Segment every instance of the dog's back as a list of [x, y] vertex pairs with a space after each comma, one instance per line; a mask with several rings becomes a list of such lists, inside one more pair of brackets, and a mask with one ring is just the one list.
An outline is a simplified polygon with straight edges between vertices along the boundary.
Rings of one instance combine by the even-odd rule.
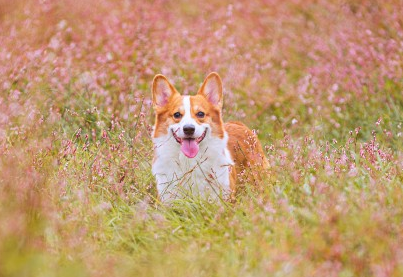
[[265, 156], [260, 142], [255, 134], [246, 126], [243, 123], [231, 121], [224, 124], [224, 128], [228, 135], [228, 148], [230, 152], [232, 160], [234, 161], [234, 167], [235, 171], [231, 173], [231, 178], [235, 179], [236, 186], [231, 188], [234, 193], [240, 185], [245, 183], [257, 185], [262, 181], [262, 177], [266, 174], [269, 167], [268, 161]]

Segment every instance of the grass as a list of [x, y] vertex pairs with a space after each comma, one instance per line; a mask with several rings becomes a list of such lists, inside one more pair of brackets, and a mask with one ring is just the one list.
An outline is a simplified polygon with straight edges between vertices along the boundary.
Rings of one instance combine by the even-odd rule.
[[[403, 7], [399, 1], [347, 1], [342, 5], [337, 1], [287, 1], [230, 3], [212, 0], [206, 3], [168, 2], [88, 1], [78, 4], [65, 0], [54, 3], [43, 1], [17, 1], [13, 4], [0, 0], [0, 56], [3, 61], [0, 65], [0, 250], [0, 276], [374, 276], [401, 276], [403, 272], [402, 252], [403, 192], [403, 119], [401, 34], [403, 30], [400, 19]], [[188, 197], [168, 207], [155, 203], [156, 191], [151, 169], [153, 151], [151, 139], [153, 116], [150, 100], [150, 87], [153, 75], [164, 73], [181, 92], [194, 93], [206, 74], [215, 70], [223, 77], [225, 90], [224, 119], [241, 121], [257, 130], [271, 167], [271, 177], [259, 191], [248, 188], [239, 195], [236, 203], [209, 203], [202, 199]]]

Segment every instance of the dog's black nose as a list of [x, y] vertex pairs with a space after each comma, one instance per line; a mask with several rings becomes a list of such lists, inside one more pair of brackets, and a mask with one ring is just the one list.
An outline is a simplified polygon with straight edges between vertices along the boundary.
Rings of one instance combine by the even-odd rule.
[[195, 126], [191, 124], [186, 124], [185, 126], [184, 124], [183, 130], [185, 134], [185, 135], [190, 136], [194, 134], [195, 130]]

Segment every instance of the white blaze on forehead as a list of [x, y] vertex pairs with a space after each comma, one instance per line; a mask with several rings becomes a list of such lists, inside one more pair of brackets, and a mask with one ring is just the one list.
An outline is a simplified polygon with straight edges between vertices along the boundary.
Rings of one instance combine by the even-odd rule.
[[183, 117], [181, 123], [186, 124], [195, 124], [195, 122], [191, 115], [191, 109], [190, 96], [184, 96], [183, 99], [183, 105], [185, 112]]
[[183, 99], [183, 104], [185, 111], [185, 116], [188, 115], [190, 115], [191, 104], [190, 103], [190, 96], [184, 96]]

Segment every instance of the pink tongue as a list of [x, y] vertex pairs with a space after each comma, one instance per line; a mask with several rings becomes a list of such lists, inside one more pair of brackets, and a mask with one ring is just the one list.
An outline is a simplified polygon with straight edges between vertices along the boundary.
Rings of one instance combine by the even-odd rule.
[[181, 150], [184, 154], [186, 156], [189, 158], [194, 158], [197, 154], [199, 150], [199, 145], [197, 144], [195, 139], [184, 139], [181, 145]]

